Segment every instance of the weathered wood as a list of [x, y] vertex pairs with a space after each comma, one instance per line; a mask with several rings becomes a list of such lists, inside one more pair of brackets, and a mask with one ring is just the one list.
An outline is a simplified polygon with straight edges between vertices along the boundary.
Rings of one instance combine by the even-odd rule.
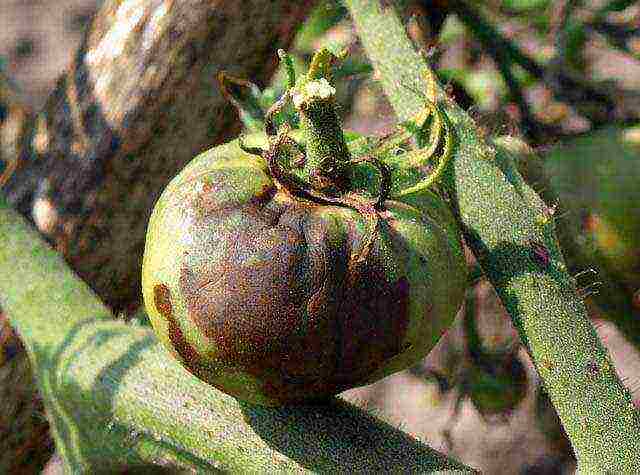
[[315, 2], [203, 0], [110, 0], [105, 3], [86, 34], [70, 68], [58, 81], [44, 108], [37, 116], [27, 115], [22, 118], [16, 157], [5, 147], [2, 159], [17, 165], [1, 190], [10, 203], [31, 220], [76, 271], [106, 303], [117, 310], [136, 305], [140, 300], [140, 268], [148, 215], [159, 194], [169, 180], [196, 154], [224, 140], [239, 129], [235, 115], [220, 93], [214, 77], [218, 70], [228, 70], [237, 76], [264, 83], [277, 66], [276, 49], [287, 48], [300, 22]]

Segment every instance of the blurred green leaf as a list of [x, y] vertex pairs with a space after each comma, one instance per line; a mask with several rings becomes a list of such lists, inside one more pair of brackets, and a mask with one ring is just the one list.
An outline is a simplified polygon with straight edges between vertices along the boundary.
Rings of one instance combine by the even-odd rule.
[[450, 80], [454, 80], [461, 84], [469, 95], [473, 98], [475, 104], [482, 108], [489, 107], [495, 95], [504, 95], [507, 91], [502, 77], [496, 70], [475, 70], [451, 68], [443, 69], [438, 70], [438, 77], [444, 84]]
[[449, 15], [445, 21], [440, 33], [439, 38], [440, 43], [445, 44], [451, 42], [455, 40], [465, 33], [465, 29], [464, 25], [455, 15]]
[[619, 12], [624, 10], [636, 3], [637, 3], [637, 0], [614, 0], [609, 2], [606, 6], [602, 8], [601, 12], [609, 12], [614, 11]]
[[308, 18], [301, 29], [296, 38], [295, 45], [296, 50], [308, 53], [312, 52], [316, 47], [315, 42], [324, 34], [346, 16], [347, 10], [340, 2], [330, 1], [325, 0], [320, 3]]
[[539, 9], [544, 9], [549, 6], [550, 2], [549, 0], [503, 0], [502, 5], [503, 8], [516, 12], [520, 12]]
[[546, 172], [550, 179], [553, 188], [558, 194], [561, 205], [569, 209], [573, 217], [581, 219], [581, 240], [583, 249], [595, 262], [599, 262], [629, 285], [640, 284], [640, 185], [640, 149], [628, 140], [631, 129], [608, 128], [588, 135], [552, 150], [546, 160]]
[[584, 54], [587, 37], [587, 33], [582, 22], [569, 21], [569, 24], [565, 27], [566, 41], [566, 48], [564, 52], [564, 57], [567, 65], [571, 67], [576, 71], [584, 72], [586, 67], [586, 62]]

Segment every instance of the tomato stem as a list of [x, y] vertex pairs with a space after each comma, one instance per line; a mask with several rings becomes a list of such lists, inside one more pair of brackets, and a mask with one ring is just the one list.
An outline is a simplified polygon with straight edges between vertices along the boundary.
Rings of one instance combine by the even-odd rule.
[[272, 123], [272, 117], [291, 99], [300, 117], [300, 125], [306, 150], [306, 155], [302, 168], [302, 173], [315, 190], [335, 195], [340, 195], [350, 190], [346, 168], [351, 159], [343, 132], [342, 125], [335, 106], [335, 89], [332, 85], [331, 66], [338, 60], [342, 59], [343, 55], [336, 56], [327, 49], [322, 49], [313, 56], [308, 73], [298, 79], [295, 78], [290, 57], [282, 51], [278, 53], [288, 72], [289, 80], [289, 88], [267, 115], [268, 123], [267, 132], [275, 136], [275, 128]]

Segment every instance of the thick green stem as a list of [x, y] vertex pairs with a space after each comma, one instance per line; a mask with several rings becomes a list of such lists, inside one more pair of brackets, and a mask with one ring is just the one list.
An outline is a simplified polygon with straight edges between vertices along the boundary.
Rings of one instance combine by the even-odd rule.
[[[634, 407], [630, 396], [616, 375], [613, 365], [589, 320], [583, 303], [576, 291], [575, 281], [567, 272], [555, 233], [553, 219], [540, 199], [524, 182], [515, 167], [511, 155], [504, 149], [491, 146], [484, 141], [473, 121], [450, 100], [442, 101], [456, 134], [456, 151], [444, 183], [451, 192], [461, 225], [469, 243], [513, 319], [536, 365], [576, 452], [580, 470], [585, 472], [636, 473], [640, 463], [640, 416]], [[423, 98], [415, 90], [427, 90], [424, 81], [427, 62], [413, 48], [394, 9], [377, 0], [345, 0], [369, 57], [382, 79], [382, 84], [400, 120], [408, 120], [423, 108]]]
[[205, 384], [189, 374], [169, 356], [149, 329], [111, 320], [109, 311], [27, 224], [0, 199], [0, 304], [23, 339], [37, 377], [58, 450], [71, 473], [111, 473], [151, 464], [192, 469], [199, 473], [231, 472], [236, 473], [376, 473], [425, 472], [450, 469], [468, 469], [359, 409], [338, 399], [324, 406], [271, 409], [243, 404]]
[[306, 146], [306, 158], [304, 166], [304, 173], [316, 181], [319, 189], [331, 188], [322, 184], [322, 179], [326, 179], [330, 185], [334, 185], [339, 192], [347, 189], [348, 185], [344, 167], [350, 156], [343, 133], [340, 121], [335, 109], [332, 98], [331, 100], [318, 100], [311, 103], [301, 112], [300, 126], [303, 132], [303, 139]]
[[296, 109], [300, 115], [300, 124], [306, 148], [306, 157], [303, 169], [305, 175], [309, 177], [313, 186], [319, 190], [334, 192], [332, 193], [347, 191], [349, 187], [345, 166], [351, 158], [342, 129], [341, 121], [337, 113], [335, 103], [335, 89], [330, 82], [332, 77], [331, 70], [332, 62], [338, 58], [326, 49], [322, 49], [314, 55], [307, 75], [300, 80], [290, 92]]

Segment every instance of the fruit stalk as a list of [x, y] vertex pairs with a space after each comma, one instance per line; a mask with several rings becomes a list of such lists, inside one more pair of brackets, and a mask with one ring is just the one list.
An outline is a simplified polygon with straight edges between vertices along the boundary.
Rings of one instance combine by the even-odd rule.
[[[327, 190], [334, 193], [346, 191], [349, 187], [345, 166], [351, 158], [335, 106], [335, 89], [330, 82], [332, 63], [338, 58], [325, 48], [314, 55], [309, 71], [289, 90], [294, 106], [300, 117], [300, 127], [306, 150], [302, 174], [310, 179], [312, 186], [320, 190]], [[283, 57], [286, 65], [289, 58]], [[293, 71], [289, 77], [294, 78]]]
[[[606, 471], [631, 474], [640, 464], [640, 417], [628, 392], [617, 377], [612, 363], [589, 320], [583, 303], [577, 294], [574, 278], [568, 274], [556, 237], [552, 215], [537, 195], [526, 185], [513, 163], [512, 157], [506, 149], [487, 144], [468, 115], [448, 98], [441, 102], [456, 132], [456, 147], [451, 165], [444, 178], [444, 184], [451, 193], [465, 236], [512, 318], [535, 363], [576, 452], [580, 470], [585, 472]], [[423, 108], [423, 99], [414, 91], [427, 89], [423, 79], [429, 67], [424, 58], [414, 50], [393, 7], [386, 2], [362, 0], [345, 0], [369, 57], [382, 79], [383, 87], [401, 121], [414, 117]]]

